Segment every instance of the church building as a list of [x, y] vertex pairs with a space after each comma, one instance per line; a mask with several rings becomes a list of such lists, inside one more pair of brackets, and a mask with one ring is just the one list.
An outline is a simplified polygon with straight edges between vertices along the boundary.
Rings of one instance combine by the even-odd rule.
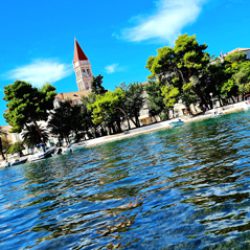
[[79, 92], [80, 91], [86, 91], [91, 90], [92, 79], [93, 77], [91, 66], [90, 62], [88, 58], [83, 51], [80, 46], [76, 39], [75, 38], [74, 47], [74, 55], [73, 64], [76, 77], [76, 80]]
[[74, 49], [73, 66], [75, 73], [77, 86], [79, 91], [75, 92], [60, 93], [56, 96], [56, 100], [60, 101], [65, 100], [70, 100], [76, 103], [80, 102], [82, 97], [88, 95], [91, 91], [93, 75], [90, 62], [88, 58], [80, 46], [77, 40], [75, 38], [74, 45]]

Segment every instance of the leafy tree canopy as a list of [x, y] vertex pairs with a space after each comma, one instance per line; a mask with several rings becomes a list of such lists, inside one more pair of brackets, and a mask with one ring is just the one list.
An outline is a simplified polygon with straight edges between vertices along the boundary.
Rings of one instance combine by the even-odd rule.
[[38, 126], [33, 124], [26, 126], [23, 132], [22, 131], [22, 135], [23, 143], [25, 144], [29, 147], [33, 147], [39, 145], [37, 144], [45, 143], [47, 142], [49, 137], [47, 131]]
[[92, 119], [94, 124], [97, 125], [103, 123], [106, 125], [111, 123], [116, 119], [118, 111], [117, 107], [121, 106], [121, 103], [124, 99], [125, 95], [124, 91], [120, 88], [116, 88], [114, 92], [108, 91], [102, 95], [97, 95], [96, 98], [95, 102], [88, 105], [88, 109], [93, 111], [92, 112]]
[[48, 125], [51, 130], [52, 133], [56, 135], [61, 139], [65, 139], [68, 144], [69, 142], [69, 137], [71, 133], [75, 133], [75, 135], [79, 133], [78, 132], [83, 130], [83, 116], [84, 114], [81, 106], [79, 105], [74, 105], [69, 101], [63, 101], [62, 103], [61, 101], [59, 106], [51, 112], [51, 116], [49, 120]]
[[8, 148], [8, 153], [11, 154], [19, 153], [19, 156], [22, 157], [23, 155], [22, 150], [23, 150], [25, 149], [22, 142], [17, 142], [13, 144]]
[[140, 115], [140, 111], [142, 108], [144, 103], [143, 90], [144, 92], [143, 85], [140, 83], [132, 83], [127, 86], [125, 85], [123, 86], [123, 90], [125, 94], [124, 98], [124, 102], [121, 103], [121, 107], [125, 112], [128, 117], [129, 117], [136, 127], [140, 127], [139, 117]]
[[56, 94], [54, 86], [47, 84], [40, 89], [35, 88], [30, 84], [26, 82], [22, 81], [17, 81], [12, 84], [5, 87], [4, 92], [5, 93], [4, 100], [7, 101], [7, 109], [4, 115], [7, 122], [12, 126], [13, 132], [21, 132], [25, 124], [26, 124], [40, 120], [46, 120], [49, 114], [48, 111], [53, 108], [53, 104], [54, 98]]
[[178, 37], [173, 48], [169, 47], [165, 47], [158, 49], [156, 57], [149, 57], [146, 67], [150, 70], [151, 74], [149, 77], [150, 79], [154, 78], [161, 86], [161, 90], [165, 105], [169, 108], [173, 106], [173, 102], [180, 98], [189, 106], [190, 101], [195, 99], [201, 103], [207, 106], [209, 97], [205, 90], [209, 88], [210, 83], [207, 79], [208, 69], [210, 58], [209, 54], [205, 52], [207, 45], [198, 43], [195, 36], [190, 36], [185, 34]]
[[93, 77], [92, 84], [92, 92], [95, 94], [103, 94], [108, 91], [103, 87], [102, 83], [103, 85], [103, 76], [101, 75], [97, 75], [99, 76], [94, 77], [96, 76]]
[[147, 93], [147, 101], [150, 115], [153, 116], [160, 115], [165, 109], [165, 105], [163, 101], [163, 97], [160, 84], [159, 83], [154, 81], [155, 82], [150, 82], [149, 84], [145, 86], [145, 89]]

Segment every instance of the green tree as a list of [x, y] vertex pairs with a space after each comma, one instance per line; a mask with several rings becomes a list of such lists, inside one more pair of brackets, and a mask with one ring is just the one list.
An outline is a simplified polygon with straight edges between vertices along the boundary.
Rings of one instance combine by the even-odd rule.
[[5, 87], [4, 94], [5, 92], [4, 100], [7, 101], [7, 111], [3, 114], [6, 120], [12, 127], [12, 132], [21, 132], [23, 128], [28, 126], [29, 123], [33, 123], [39, 134], [37, 121], [42, 120], [47, 120], [49, 113], [48, 111], [53, 108], [53, 103], [55, 95], [56, 95], [54, 87], [48, 84], [46, 84], [43, 88], [39, 89], [32, 87], [32, 85], [26, 82], [22, 81], [17, 81], [12, 84]]
[[6, 159], [5, 154], [5, 153], [8, 149], [10, 145], [10, 142], [8, 141], [6, 132], [4, 132], [0, 127], [0, 153], [2, 157], [3, 161], [4, 160]]
[[166, 85], [164, 86], [163, 86], [161, 90], [162, 90], [163, 100], [164, 103], [168, 110], [171, 109], [173, 109], [175, 103], [177, 103], [177, 97], [179, 96], [179, 92], [178, 88], [175, 87], [170, 85]]
[[250, 60], [243, 62], [240, 64], [238, 72], [236, 72], [233, 76], [233, 78], [238, 87], [239, 93], [244, 96], [249, 93], [250, 93]]
[[49, 113], [49, 111], [53, 109], [54, 107], [54, 100], [56, 95], [56, 91], [55, 87], [49, 84], [49, 83], [45, 83], [47, 84], [43, 85], [41, 89], [38, 89], [40, 96], [39, 100], [40, 102], [41, 115], [40, 120], [47, 120]]
[[228, 79], [227, 75], [225, 71], [224, 63], [220, 60], [216, 60], [208, 66], [207, 83], [207, 90], [206, 88], [207, 93], [208, 93], [214, 97], [217, 97], [219, 101], [221, 106], [222, 106], [227, 103], [226, 97], [221, 90], [224, 83]]
[[234, 97], [238, 96], [240, 94], [245, 95], [248, 91], [248, 79], [247, 81], [248, 76], [249, 66], [248, 67], [249, 61], [247, 59], [245, 54], [241, 52], [237, 52], [230, 54], [225, 57], [223, 63], [222, 62], [224, 69], [224, 80], [220, 87], [220, 91], [224, 99], [231, 99], [234, 103]]
[[207, 80], [208, 68], [210, 60], [209, 54], [205, 52], [207, 45], [198, 43], [195, 36], [189, 36], [185, 34], [180, 36], [179, 36], [175, 43], [174, 48], [166, 47], [158, 49], [156, 57], [149, 57], [146, 67], [150, 70], [151, 74], [149, 77], [150, 79], [154, 78], [161, 86], [161, 90], [163, 90], [164, 102], [167, 108], [173, 105], [173, 101], [177, 101], [181, 98], [188, 107], [192, 102], [200, 102], [201, 107], [205, 106], [207, 109], [211, 102], [209, 93], [207, 93], [207, 84], [209, 83]]
[[162, 47], [164, 48], [159, 48], [157, 51], [157, 55], [155, 56], [150, 56], [147, 62], [146, 68], [151, 72], [151, 74], [148, 78], [154, 80], [160, 83], [164, 83], [169, 80], [172, 76], [176, 75], [177, 69], [176, 60], [176, 56], [173, 49], [169, 47]]
[[[96, 94], [92, 93], [91, 92], [88, 96], [84, 96], [82, 99], [83, 120], [83, 123], [84, 129], [89, 138], [96, 137], [98, 137], [99, 136], [98, 129], [99, 124], [94, 124], [92, 118], [92, 109], [88, 108], [89, 107], [95, 102], [96, 98]], [[105, 130], [101, 127], [102, 134], [104, 135], [106, 134]]]
[[24, 149], [24, 147], [22, 142], [17, 142], [13, 144], [9, 147], [7, 152], [10, 154], [19, 153], [19, 156], [22, 157], [23, 155], [22, 149], [23, 151]]
[[120, 111], [117, 107], [121, 107], [121, 103], [124, 99], [124, 91], [120, 88], [116, 88], [115, 91], [107, 91], [105, 94], [101, 95], [96, 95], [95, 101], [92, 103], [88, 103], [87, 107], [92, 113], [92, 120], [93, 122], [96, 126], [101, 125], [108, 128], [110, 134], [114, 133], [121, 132], [121, 115]]
[[[196, 94], [196, 99], [200, 104], [201, 108], [209, 108], [210, 101], [211, 97], [207, 91], [207, 86], [208, 82], [206, 81], [208, 72], [207, 69], [209, 65], [210, 61], [210, 56], [205, 50], [207, 49], [207, 45], [198, 43], [195, 36], [190, 36], [185, 34], [178, 37], [175, 43], [174, 50], [176, 57], [178, 71], [179, 75], [182, 80], [182, 88], [179, 90], [182, 95], [189, 95], [189, 92], [192, 96], [190, 98], [186, 98], [186, 100], [193, 99], [193, 95]], [[185, 104], [189, 107], [190, 102]], [[185, 94], [185, 90], [187, 91]]]
[[123, 90], [125, 94], [126, 95], [121, 98], [125, 100], [121, 102], [121, 110], [125, 111], [125, 113], [124, 111], [125, 117], [131, 118], [130, 119], [136, 127], [140, 127], [140, 120], [139, 122], [140, 110], [142, 109], [144, 101], [143, 94], [143, 85], [139, 83], [132, 83], [127, 86], [123, 84]]
[[229, 79], [223, 83], [223, 84], [221, 88], [221, 93], [223, 96], [223, 97], [227, 99], [227, 98], [231, 98], [233, 101], [234, 102], [233, 96], [236, 96], [238, 93], [238, 87], [235, 83], [235, 81], [231, 78]]
[[237, 68], [237, 64], [240, 62], [246, 61], [247, 59], [247, 57], [245, 53], [241, 52], [233, 52], [235, 53], [231, 53], [227, 55], [226, 54], [225, 61], [226, 62], [230, 62], [228, 63], [232, 64], [232, 68]]
[[46, 130], [41, 128], [39, 125], [37, 130], [37, 128], [38, 127], [33, 124], [29, 125], [27, 125], [21, 135], [22, 135], [23, 143], [27, 145], [29, 147], [33, 147], [39, 145], [37, 144], [46, 143], [48, 140], [48, 134]]
[[51, 113], [51, 116], [49, 120], [48, 125], [51, 130], [51, 133], [57, 135], [61, 140], [65, 139], [66, 143], [69, 145], [70, 141], [69, 137], [73, 129], [78, 130], [79, 128], [79, 117], [77, 117], [81, 114], [74, 111], [77, 109], [79, 112], [80, 110], [81, 109], [77, 106], [76, 109], [68, 99], [67, 101], [60, 102], [59, 107], [55, 108]]
[[99, 76], [94, 77], [96, 76], [93, 77], [92, 84], [92, 93], [97, 94], [103, 94], [108, 91], [103, 87], [102, 83], [103, 85], [103, 76], [101, 75], [97, 75]]

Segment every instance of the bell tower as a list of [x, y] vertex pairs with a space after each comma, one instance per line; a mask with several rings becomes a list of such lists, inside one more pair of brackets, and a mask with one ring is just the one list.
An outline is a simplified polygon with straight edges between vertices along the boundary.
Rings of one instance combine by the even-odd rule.
[[92, 86], [91, 87], [92, 83], [93, 76], [90, 62], [85, 54], [81, 48], [77, 40], [75, 38], [74, 45], [74, 55], [73, 64], [76, 77], [76, 80], [79, 92], [80, 91], [90, 91]]

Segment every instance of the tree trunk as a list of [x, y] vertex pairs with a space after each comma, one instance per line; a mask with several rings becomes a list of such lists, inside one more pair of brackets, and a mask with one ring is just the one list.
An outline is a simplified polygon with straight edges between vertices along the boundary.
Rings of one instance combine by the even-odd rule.
[[140, 123], [139, 118], [138, 116], [135, 116], [136, 123], [136, 127], [140, 127]]
[[121, 111], [127, 121], [128, 130], [131, 130], [131, 128], [128, 115], [127, 114], [123, 109], [119, 107], [118, 110]]
[[113, 134], [111, 132], [111, 128], [112, 127], [108, 126], [108, 131], [109, 135]]
[[116, 129], [113, 122], [111, 125], [111, 127], [114, 135], [116, 133]]
[[136, 121], [134, 121], [134, 120], [131, 116], [130, 119], [135, 126], [136, 126]]
[[[193, 113], [190, 107], [190, 105], [186, 105], [188, 114], [194, 115], [193, 114]], [[197, 113], [197, 109], [194, 107], [195, 109], [196, 114]]]
[[46, 143], [43, 137], [39, 127], [36, 121], [33, 121], [34, 127], [35, 125], [36, 130], [40, 137], [41, 140], [45, 145]]
[[153, 116], [153, 117], [155, 121], [156, 124], [158, 122], [156, 116]]
[[122, 132], [120, 119], [119, 117], [116, 121], [117, 129], [118, 127], [118, 132], [121, 133]]
[[2, 139], [0, 136], [0, 152], [3, 159], [4, 161], [6, 159], [4, 155], [3, 150]]
[[69, 137], [67, 136], [65, 136], [65, 140], [67, 145], [69, 145], [70, 144]]
[[221, 108], [223, 106], [223, 102], [221, 98], [219, 96], [219, 101]]
[[234, 104], [235, 102], [235, 101], [232, 95], [230, 98], [231, 99]]
[[128, 117], [126, 117], [127, 122], [128, 130], [131, 130], [131, 127], [130, 122]]

